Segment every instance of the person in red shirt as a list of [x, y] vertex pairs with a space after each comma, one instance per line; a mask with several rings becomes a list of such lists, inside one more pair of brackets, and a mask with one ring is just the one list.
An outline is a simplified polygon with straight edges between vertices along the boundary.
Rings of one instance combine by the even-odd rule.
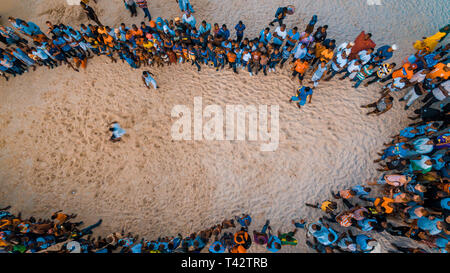
[[353, 46], [350, 54], [349, 55], [349, 61], [353, 60], [357, 58], [358, 58], [358, 53], [363, 50], [366, 50], [370, 48], [375, 48], [376, 44], [371, 40], [372, 34], [370, 33], [365, 34], [365, 31], [362, 31], [357, 37], [354, 42], [354, 46]]

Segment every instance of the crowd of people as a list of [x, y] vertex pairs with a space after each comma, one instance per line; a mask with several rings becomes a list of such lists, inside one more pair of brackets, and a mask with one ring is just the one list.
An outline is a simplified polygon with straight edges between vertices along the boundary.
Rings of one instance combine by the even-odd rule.
[[[47, 66], [50, 70], [64, 63], [76, 71], [86, 67], [88, 59], [96, 55], [105, 55], [116, 63], [118, 58], [133, 68], [156, 67], [180, 63], [190, 63], [200, 71], [203, 66], [215, 67], [216, 72], [227, 67], [238, 74], [238, 69], [244, 69], [252, 76], [261, 72], [265, 75], [282, 68], [289, 60], [293, 78], [298, 78], [300, 87], [290, 101], [301, 107], [311, 102], [313, 91], [321, 81], [328, 81], [339, 74], [341, 81], [349, 77], [355, 88], [380, 83], [380, 100], [360, 107], [375, 109], [366, 115], [380, 115], [392, 108], [394, 101], [393, 93], [408, 89], [400, 101], [406, 101], [405, 111], [420, 97], [423, 105], [414, 111], [413, 123], [393, 137], [377, 160], [383, 173], [377, 180], [333, 193], [329, 200], [306, 206], [323, 210], [324, 216], [317, 221], [292, 220], [292, 231], [273, 233], [268, 220], [260, 230], [249, 231], [252, 220], [248, 213], [186, 237], [163, 237], [150, 241], [123, 232], [111, 234], [105, 238], [92, 238], [92, 229], [101, 224], [101, 220], [92, 226], [81, 228], [82, 222], [71, 222], [76, 216], [57, 212], [49, 219], [23, 218], [10, 214], [7, 207], [0, 211], [0, 252], [94, 252], [98, 253], [199, 252], [206, 248], [211, 252], [245, 253], [253, 243], [265, 246], [268, 251], [276, 252], [286, 246], [298, 245], [296, 237], [298, 229], [305, 229], [306, 244], [319, 253], [340, 252], [365, 253], [379, 251], [379, 242], [370, 234], [384, 232], [394, 236], [407, 237], [426, 246], [447, 254], [450, 249], [449, 147], [450, 141], [448, 110], [450, 65], [448, 61], [449, 44], [438, 46], [450, 32], [450, 25], [443, 27], [437, 34], [413, 43], [416, 53], [408, 57], [400, 64], [389, 62], [397, 48], [396, 44], [376, 47], [371, 33], [361, 32], [355, 40], [336, 45], [336, 41], [327, 35], [328, 25], [316, 26], [318, 19], [315, 14], [302, 32], [295, 26], [289, 29], [282, 21], [296, 9], [292, 6], [277, 8], [274, 20], [254, 38], [245, 37], [246, 26], [241, 20], [236, 24], [233, 39], [228, 26], [195, 21], [193, 8], [188, 0], [179, 0], [180, 9], [184, 13], [181, 19], [165, 20], [160, 17], [153, 21], [145, 0], [123, 0], [132, 17], [137, 15], [137, 7], [141, 8], [149, 22], [129, 27], [122, 23], [117, 29], [102, 24], [87, 0], [80, 2], [87, 16], [94, 24], [82, 24], [77, 28], [67, 25], [47, 22], [47, 30], [43, 30], [33, 22], [9, 17], [12, 27], [0, 26], [0, 40], [7, 46], [0, 49], [0, 70], [3, 77], [20, 75], [39, 66]], [[142, 73], [143, 83], [148, 87], [159, 88], [150, 70]], [[393, 243], [394, 251], [414, 253], [427, 251], [422, 247], [404, 247]], [[125, 132], [115, 121], [110, 129], [113, 133], [111, 141], [118, 141]], [[309, 71], [312, 75], [308, 84], [303, 83]], [[277, 23], [275, 30], [269, 29]]]

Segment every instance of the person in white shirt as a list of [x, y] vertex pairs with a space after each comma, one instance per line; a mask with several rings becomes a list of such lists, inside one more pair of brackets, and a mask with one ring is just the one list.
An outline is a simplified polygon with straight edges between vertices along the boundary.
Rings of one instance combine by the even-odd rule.
[[347, 71], [345, 75], [339, 79], [342, 80], [343, 80], [348, 77], [352, 80], [361, 69], [362, 65], [361, 66], [361, 62], [362, 61], [354, 59], [356, 60], [353, 60], [348, 63], [347, 70], [344, 69], [339, 72], [338, 74], [340, 74], [346, 71]]
[[345, 69], [344, 68], [348, 62], [348, 58], [344, 50], [339, 52], [337, 52], [337, 53], [334, 57], [331, 65], [331, 69], [329, 71], [328, 69], [327, 75], [331, 73], [331, 74], [327, 79], [326, 77], [325, 81], [329, 81], [330, 80], [337, 74], [341, 71]]
[[272, 43], [274, 44], [274, 47], [280, 48], [283, 43], [287, 35], [286, 26], [284, 24], [278, 27], [277, 27], [273, 33], [273, 39]]
[[361, 61], [362, 65], [364, 65], [368, 63], [372, 58], [373, 49], [369, 49], [367, 50], [363, 50], [358, 53], [358, 56]]
[[427, 102], [426, 103], [423, 107], [423, 108], [427, 108], [431, 106], [432, 104], [436, 102], [445, 100], [449, 96], [450, 90], [450, 85], [449, 80], [447, 80], [441, 83], [435, 88], [425, 96], [423, 102]]
[[346, 54], [348, 57], [354, 45], [354, 43], [352, 42], [349, 43], [345, 42], [343, 43], [337, 47], [336, 51], [338, 52], [342, 52], [342, 51], [346, 53]]
[[407, 102], [404, 108], [404, 110], [408, 110], [411, 105], [421, 96], [423, 95], [424, 91], [421, 84], [424, 80], [426, 76], [430, 71], [430, 69], [423, 69], [423, 70], [416, 72], [410, 80], [409, 79], [410, 84], [414, 85], [403, 97], [399, 99], [399, 101], [403, 101], [407, 100]]
[[192, 16], [189, 10], [188, 10], [184, 13], [186, 14], [183, 14], [182, 18], [182, 22], [188, 24], [192, 26], [192, 28], [195, 28], [196, 24], [196, 21], [193, 15]]
[[247, 49], [245, 50], [244, 51], [242, 57], [242, 69], [245, 69], [246, 66], [251, 77], [253, 75], [251, 69], [251, 65], [250, 61], [252, 57], [249, 51]]

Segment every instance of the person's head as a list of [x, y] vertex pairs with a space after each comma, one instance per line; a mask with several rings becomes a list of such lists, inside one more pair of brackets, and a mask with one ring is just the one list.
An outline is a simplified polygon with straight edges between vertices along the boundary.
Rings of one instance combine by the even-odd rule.
[[266, 29], [265, 27], [264, 33], [267, 34], [270, 32], [270, 28], [268, 26]]
[[303, 50], [306, 46], [306, 44], [302, 43], [301, 42], [301, 47]]
[[372, 34], [371, 33], [367, 33], [364, 37], [364, 40], [367, 40], [371, 38], [372, 36]]
[[80, 1], [80, 5], [84, 8], [86, 7], [86, 4], [84, 2]]
[[222, 27], [223, 30], [227, 30], [227, 28], [226, 24], [223, 24]]
[[314, 231], [317, 231], [321, 229], [319, 225], [315, 224], [312, 224], [311, 227]]
[[387, 99], [389, 102], [393, 102], [394, 98], [393, 97], [389, 95], [387, 98]]
[[367, 48], [367, 53], [368, 55], [373, 53], [374, 52], [374, 48], [369, 48], [368, 50]]
[[284, 25], [283, 23], [280, 27], [281, 32], [282, 31], [285, 31], [286, 27], [285, 23]]
[[206, 27], [207, 24], [205, 20], [204, 19], [201, 23], [202, 26], [205, 27]]
[[326, 32], [327, 28], [328, 30], [328, 25], [324, 25], [321, 29], [322, 34], [323, 33]]
[[274, 243], [274, 248], [279, 250], [280, 248], [281, 250], [281, 244], [277, 242]]
[[389, 68], [392, 69], [396, 67], [396, 63], [391, 63], [390, 65], [389, 63]]
[[294, 27], [292, 30], [293, 34], [296, 34], [298, 31], [298, 27]]

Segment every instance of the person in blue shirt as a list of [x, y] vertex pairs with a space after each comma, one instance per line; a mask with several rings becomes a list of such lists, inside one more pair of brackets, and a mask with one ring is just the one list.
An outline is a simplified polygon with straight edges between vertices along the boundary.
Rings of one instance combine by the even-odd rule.
[[246, 27], [243, 23], [242, 21], [239, 21], [237, 25], [235, 27], [236, 32], [236, 36], [237, 38], [236, 40], [239, 44], [242, 40], [244, 35], [244, 31], [246, 28]]
[[183, 12], [187, 10], [188, 10], [192, 13], [194, 13], [195, 12], [189, 0], [176, 0], [179, 5], [180, 10]]
[[278, 48], [275, 48], [273, 53], [270, 55], [269, 62], [269, 71], [275, 72], [275, 67], [281, 60], [281, 54]]
[[112, 142], [116, 142], [121, 140], [121, 138], [126, 132], [125, 130], [121, 128], [119, 124], [116, 122], [111, 123], [112, 127], [108, 130], [112, 132], [112, 135], [110, 139]]
[[309, 98], [309, 101], [307, 102], [311, 103], [311, 101], [313, 93], [313, 89], [309, 87], [303, 86], [302, 86], [298, 88], [296, 96], [292, 96], [289, 102], [294, 102], [292, 101], [298, 102], [298, 107], [300, 108], [305, 105], [308, 98]]
[[266, 28], [263, 30], [261, 30], [259, 37], [259, 42], [262, 42], [264, 45], [265, 46], [271, 41], [272, 37], [272, 35], [270, 31], [270, 28]]
[[154, 88], [157, 89], [159, 88], [155, 80], [152, 76], [152, 75], [154, 76], [155, 75], [148, 71], [144, 71], [142, 77], [143, 81], [148, 89], [150, 89], [150, 84], [153, 85]]
[[226, 24], [223, 24], [218, 33], [219, 36], [224, 40], [228, 40], [230, 36], [230, 32], [227, 28]]
[[288, 31], [286, 38], [286, 45], [291, 47], [295, 47], [295, 46], [298, 41], [300, 37], [300, 32], [299, 34], [298, 29], [299, 28], [295, 27], [294, 28]]
[[274, 253], [279, 251], [281, 249], [282, 243], [281, 245], [281, 240], [276, 236], [272, 234], [272, 230], [270, 226], [268, 226], [268, 230], [269, 236], [268, 241], [266, 246], [267, 250]]
[[283, 20], [286, 18], [287, 14], [292, 14], [293, 12], [293, 10], [288, 7], [279, 7], [276, 12], [274, 17], [276, 18], [271, 22], [269, 24], [270, 26], [274, 26], [274, 23], [277, 22], [278, 22], [280, 26], [283, 24]]
[[219, 241], [217, 237], [216, 237], [215, 241], [210, 245], [209, 250], [210, 253], [224, 253], [226, 249], [225, 245], [221, 242]]
[[210, 33], [211, 29], [211, 24], [210, 24], [203, 20], [198, 30], [199, 34], [204, 37], [208, 37]]
[[280, 64], [280, 68], [283, 68], [284, 63], [289, 59], [293, 52], [293, 46], [291, 46], [285, 45], [282, 50], [281, 55], [282, 59]]
[[375, 56], [381, 57], [381, 62], [385, 62], [393, 57], [393, 53], [397, 48], [397, 46], [395, 44], [391, 46], [387, 45], [385, 45], [379, 48], [375, 54]]

